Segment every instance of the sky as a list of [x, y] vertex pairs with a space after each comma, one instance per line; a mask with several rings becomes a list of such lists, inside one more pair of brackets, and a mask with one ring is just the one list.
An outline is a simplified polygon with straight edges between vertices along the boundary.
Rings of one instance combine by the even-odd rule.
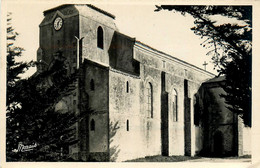
[[[210, 56], [206, 56], [207, 50], [200, 45], [202, 43], [202, 39], [194, 34], [190, 29], [193, 25], [193, 19], [187, 16], [185, 17], [177, 13], [166, 11], [154, 12], [155, 4], [143, 5], [136, 5], [130, 4], [118, 5], [109, 3], [103, 0], [103, 4], [92, 3], [92, 4], [113, 14], [116, 16], [116, 23], [120, 32], [129, 36], [134, 37], [138, 40], [150, 46], [190, 63], [201, 68], [204, 61], [208, 62], [207, 70], [213, 72], [213, 65], [209, 63], [211, 60]], [[57, 0], [46, 3], [47, 0], [37, 1], [34, 2], [30, 0], [22, 1], [16, 0], [15, 3], [11, 3], [11, 0], [8, 0], [8, 4], [6, 10], [13, 13], [13, 25], [16, 31], [20, 34], [17, 39], [16, 45], [22, 47], [26, 50], [21, 59], [29, 61], [32, 60], [36, 60], [36, 52], [39, 46], [39, 25], [43, 18], [43, 11], [57, 6], [61, 4], [61, 0]], [[252, 100], [253, 104], [253, 121], [260, 121], [260, 115], [256, 115], [259, 110], [258, 104], [260, 97], [260, 90], [259, 86], [260, 80], [259, 75], [260, 59], [256, 59], [259, 54], [254, 54], [255, 53], [260, 53], [259, 47], [253, 47], [253, 94]], [[255, 2], [253, 10], [254, 12], [253, 46], [260, 43], [259, 36], [260, 25], [258, 21], [260, 20], [260, 3]], [[260, 157], [259, 152], [260, 146], [258, 142], [260, 138], [259, 130], [260, 122], [253, 122], [254, 128], [252, 134], [255, 135], [252, 141], [254, 147], [253, 160], [259, 161]], [[5, 109], [5, 94], [1, 94], [0, 105], [0, 109]], [[5, 76], [4, 71], [1, 71], [0, 78], [2, 82], [5, 81]], [[5, 139], [3, 135], [1, 138], [1, 146], [4, 146]], [[6, 91], [2, 88], [6, 84], [2, 84], [0, 88], [1, 92], [2, 93]], [[4, 113], [1, 113], [0, 117], [3, 121], [5, 118]], [[7, 62], [1, 60], [1, 68]], [[5, 128], [4, 122], [1, 122], [1, 128]], [[242, 4], [252, 3], [245, 0]], [[26, 74], [31, 75], [35, 69]], [[1, 44], [5, 44], [2, 37]], [[4, 156], [2, 151], [0, 159]], [[234, 1], [239, 4], [239, 0]], [[218, 2], [223, 3], [224, 1]]]
[[[208, 64], [206, 70], [211, 72], [216, 73], [211, 62], [211, 57], [205, 54], [209, 51], [200, 44], [204, 41], [198, 37], [189, 29], [194, 26], [192, 17], [188, 15], [185, 17], [179, 13], [164, 10], [159, 12], [154, 12], [156, 4], [148, 3], [150, 4], [132, 4], [93, 3], [92, 4], [116, 16], [115, 22], [120, 32], [136, 39], [154, 48], [164, 52], [203, 69], [204, 69], [203, 64], [205, 60]], [[27, 61], [36, 60], [36, 52], [39, 46], [39, 25], [43, 18], [43, 11], [57, 6], [63, 4], [58, 1], [51, 3], [38, 2], [30, 3], [15, 1], [17, 3], [8, 3], [7, 10], [8, 12], [12, 12], [12, 24], [15, 30], [19, 35], [17, 38], [16, 45], [24, 48], [25, 50], [21, 59]], [[34, 73], [35, 69], [31, 69], [27, 74], [28, 75]]]

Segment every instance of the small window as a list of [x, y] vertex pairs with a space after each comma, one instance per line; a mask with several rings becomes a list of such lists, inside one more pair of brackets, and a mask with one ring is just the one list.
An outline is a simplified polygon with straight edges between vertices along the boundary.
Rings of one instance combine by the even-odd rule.
[[129, 93], [129, 82], [127, 80], [126, 85], [126, 92]]
[[103, 43], [104, 39], [103, 38], [103, 31], [102, 27], [99, 26], [97, 32], [97, 47], [103, 49], [104, 44]]
[[91, 131], [95, 131], [95, 123], [94, 119], [92, 119], [90, 125], [90, 129]]
[[127, 120], [126, 125], [126, 130], [129, 131], [129, 120]]
[[147, 108], [148, 116], [151, 118], [153, 118], [153, 95], [152, 84], [150, 83], [148, 83], [146, 87], [146, 98]]
[[95, 80], [91, 79], [90, 84], [90, 88], [91, 90], [95, 90], [95, 86], [94, 81]]
[[173, 93], [173, 121], [177, 122], [178, 120], [178, 96], [176, 91], [174, 88]]
[[166, 63], [163, 59], [163, 68], [166, 68]]

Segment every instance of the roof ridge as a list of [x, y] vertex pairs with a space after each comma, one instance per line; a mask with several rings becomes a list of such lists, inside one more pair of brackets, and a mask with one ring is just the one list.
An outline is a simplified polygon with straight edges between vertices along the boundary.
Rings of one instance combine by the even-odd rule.
[[115, 15], [114, 15], [99, 8], [91, 4], [64, 4], [57, 6], [50, 9], [46, 10], [43, 12], [45, 17], [46, 13], [56, 10], [60, 8], [63, 8], [69, 6], [87, 6], [92, 9], [104, 14], [105, 15], [106, 15], [114, 19], [115, 19]]
[[166, 55], [181, 62], [189, 65], [205, 72], [215, 76], [216, 75], [212, 73], [203, 69], [192, 64], [178, 58], [164, 52], [154, 48], [138, 40], [136, 40], [136, 42], [141, 44], [142, 45], [155, 51], [156, 52]]

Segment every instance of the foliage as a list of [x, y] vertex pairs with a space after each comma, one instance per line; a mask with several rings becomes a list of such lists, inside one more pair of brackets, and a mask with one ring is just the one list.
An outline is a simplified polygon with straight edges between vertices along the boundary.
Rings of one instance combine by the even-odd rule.
[[[18, 103], [20, 107], [7, 111], [7, 155], [8, 159], [13, 160], [33, 161], [42, 160], [46, 160], [50, 161], [63, 159], [61, 156], [61, 148], [63, 148], [63, 155], [68, 153], [68, 147], [71, 143], [75, 143], [71, 137], [76, 132], [72, 126], [83, 116], [78, 116], [73, 112], [61, 113], [55, 111], [55, 104], [57, 104], [70, 90], [75, 88], [67, 87], [75, 81], [76, 75], [69, 76], [65, 76], [66, 72], [62, 65], [64, 65], [62, 61], [60, 62], [56, 60], [55, 66], [54, 66], [49, 70], [37, 75], [33, 76], [28, 79], [20, 80], [16, 86], [13, 101]], [[12, 151], [17, 148], [20, 141], [25, 145], [31, 145], [36, 143], [37, 147], [33, 150], [25, 153]], [[43, 82], [51, 80], [52, 85], [42, 85]], [[52, 77], [52, 79], [48, 78]]]
[[33, 63], [32, 61], [28, 63], [26, 62], [17, 62], [16, 60], [17, 58], [22, 56], [22, 51], [23, 53], [24, 49], [20, 47], [14, 46], [14, 41], [15, 41], [18, 34], [19, 33], [15, 32], [11, 24], [11, 13], [8, 13], [7, 18], [7, 59], [6, 57], [7, 63], [7, 67], [6, 71], [7, 75], [7, 100], [7, 110], [10, 110], [11, 108], [15, 108], [16, 105], [14, 101], [13, 103], [13, 99], [15, 96], [15, 88], [17, 81], [19, 81], [21, 79], [20, 75], [24, 73], [29, 67], [33, 65]]
[[[213, 62], [218, 71], [219, 75], [225, 75], [226, 80], [224, 85], [221, 87], [225, 90], [226, 94], [220, 96], [224, 97], [229, 109], [234, 112], [242, 116], [245, 125], [251, 126], [251, 94], [252, 88], [251, 84], [252, 78], [252, 6], [183, 6], [161, 5], [162, 6], [157, 6], [155, 11], [166, 10], [181, 12], [182, 15], [190, 14], [195, 19], [194, 24], [195, 25], [191, 30], [197, 35], [206, 40], [201, 44], [209, 50], [208, 54], [212, 57]], [[236, 20], [236, 22], [219, 24], [217, 21], [225, 18]]]
[[[77, 70], [74, 74], [68, 75], [65, 60], [61, 53], [58, 53], [51, 67], [47, 70], [40, 73], [36, 73], [28, 79], [22, 79], [18, 76], [26, 71], [24, 70], [34, 64], [33, 62], [28, 63], [16, 62], [14, 58], [21, 56], [23, 49], [19, 47], [13, 47], [13, 43], [8, 41], [7, 46], [7, 102], [6, 125], [6, 153], [7, 161], [57, 161], [66, 159], [69, 157], [68, 146], [77, 143], [77, 140], [72, 136], [76, 134], [74, 124], [84, 118], [84, 114], [77, 115], [72, 110], [66, 113], [56, 112], [55, 110], [55, 106], [61, 99], [75, 90], [75, 83], [78, 77], [78, 73]], [[11, 25], [9, 23], [7, 30], [7, 40], [10, 40], [14, 41], [18, 33], [15, 33]], [[35, 146], [29, 151], [21, 151], [21, 147], [19, 150], [19, 144], [24, 146], [31, 145]], [[12, 19], [8, 18], [8, 23]], [[83, 111], [89, 111], [91, 110], [85, 109]]]
[[109, 151], [109, 161], [115, 162], [117, 158], [120, 151], [121, 150], [117, 148], [119, 148], [119, 145], [113, 145], [114, 138], [117, 132], [117, 131], [120, 127], [119, 128], [119, 123], [118, 121], [113, 123], [112, 120], [109, 125], [109, 148], [110, 146]]

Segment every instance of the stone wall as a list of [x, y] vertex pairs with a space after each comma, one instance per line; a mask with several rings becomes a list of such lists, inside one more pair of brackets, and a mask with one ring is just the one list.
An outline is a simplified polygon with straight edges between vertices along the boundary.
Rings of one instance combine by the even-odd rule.
[[[184, 146], [184, 120], [183, 115], [184, 115], [183, 111], [184, 107], [183, 104], [184, 100], [183, 89], [184, 91], [183, 84], [183, 78], [177, 76], [176, 77], [174, 73], [167, 73], [166, 76], [166, 89], [169, 94], [168, 99], [168, 104], [169, 110], [168, 108], [169, 114], [169, 155], [183, 155], [184, 151], [182, 147]], [[174, 108], [173, 106], [174, 104], [177, 112], [177, 117], [174, 113]], [[177, 102], [177, 107], [176, 105]]]
[[[110, 47], [114, 32], [117, 29], [113, 19], [95, 10], [93, 10], [85, 6], [76, 6], [79, 11], [80, 14], [79, 19], [79, 26], [81, 27], [79, 31], [79, 38], [83, 38], [82, 47], [82, 51], [83, 59], [87, 59], [107, 66], [109, 65], [109, 56], [108, 51]], [[97, 33], [98, 27], [101, 27], [103, 31], [104, 48], [102, 49], [98, 47], [97, 46]]]
[[[102, 66], [90, 61], [85, 61], [84, 78], [85, 82], [85, 91], [89, 98], [88, 102], [89, 106], [89, 108], [93, 110], [93, 111], [89, 116], [89, 127], [88, 125], [89, 131], [89, 151], [90, 153], [97, 152], [108, 152], [108, 124], [109, 126], [108, 119], [109, 102], [108, 87], [109, 80], [108, 77], [108, 68]], [[91, 121], [95, 122], [94, 123], [94, 129], [91, 129]]]
[[142, 157], [146, 155], [145, 151], [146, 145], [144, 142], [145, 137], [144, 136], [145, 129], [144, 122], [145, 117], [140, 111], [140, 78], [137, 76], [132, 76], [126, 73], [121, 72], [114, 69], [109, 70], [109, 116], [110, 130], [109, 134], [110, 146], [110, 157], [112, 161], [120, 161], [129, 159], [133, 159], [137, 157]]
[[[75, 37], [83, 38], [79, 47], [80, 51], [80, 63], [82, 63], [83, 75], [80, 87], [80, 93], [76, 93], [76, 97], [80, 97], [80, 101], [77, 101], [79, 107], [86, 102], [94, 112], [89, 114], [87, 119], [76, 125], [80, 142], [78, 146], [71, 147], [71, 151], [79, 156], [83, 160], [91, 159], [100, 161], [101, 158], [112, 161], [122, 161], [146, 156], [157, 155], [184, 155], [185, 151], [190, 155], [194, 155], [196, 150], [201, 149], [195, 145], [201, 145], [196, 138], [197, 133], [194, 123], [194, 94], [196, 94], [202, 82], [213, 77], [213, 75], [197, 67], [154, 49], [146, 45], [136, 41], [132, 38], [117, 32], [117, 28], [112, 17], [101, 10], [96, 10], [85, 5], [69, 5], [48, 11], [45, 18], [40, 26], [41, 28], [39, 56], [49, 63], [52, 61], [52, 54], [59, 50], [63, 52], [65, 57], [68, 59], [70, 72], [75, 72], [77, 53], [77, 41]], [[64, 24], [60, 31], [54, 32], [51, 23], [58, 14], [64, 18]], [[104, 47], [100, 49], [97, 45], [97, 33], [98, 27], [102, 27]], [[185, 96], [184, 81], [188, 82], [187, 93]]]
[[[195, 155], [195, 127], [193, 121], [193, 110], [193, 95], [197, 93], [201, 83], [214, 76], [213, 75], [205, 72], [199, 68], [195, 67], [173, 57], [150, 48], [145, 45], [136, 42], [134, 50], [134, 58], [140, 62], [140, 74], [141, 78], [145, 77], [145, 72], [151, 79], [155, 79], [156, 86], [161, 84], [157, 82], [160, 80], [159, 74], [163, 71], [165, 72], [165, 90], [169, 95], [168, 105], [169, 125], [169, 154], [173, 154], [180, 155], [184, 154], [184, 131], [183, 133], [184, 125], [184, 78], [188, 81], [188, 89], [187, 97], [189, 97], [191, 102], [190, 106], [189, 123], [187, 123], [187, 127], [190, 127], [190, 131], [185, 134], [187, 135], [186, 140], [190, 139], [190, 142], [186, 141], [188, 143], [187, 147], [189, 151], [189, 155]], [[178, 103], [177, 109], [178, 113], [178, 120], [177, 122], [173, 120], [173, 107], [172, 103], [174, 98], [173, 93], [177, 91]]]
[[203, 135], [204, 137], [203, 133], [203, 130], [201, 126], [195, 126], [195, 138], [196, 136], [195, 143], [195, 155], [199, 155], [201, 151], [203, 148]]

